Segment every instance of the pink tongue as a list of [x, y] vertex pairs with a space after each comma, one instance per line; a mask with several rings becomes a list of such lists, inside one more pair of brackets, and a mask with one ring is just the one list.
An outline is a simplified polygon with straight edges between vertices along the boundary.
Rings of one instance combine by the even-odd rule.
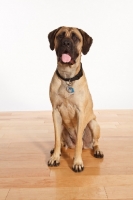
[[64, 63], [70, 62], [71, 61], [71, 57], [67, 54], [62, 54], [62, 57], [61, 58]]

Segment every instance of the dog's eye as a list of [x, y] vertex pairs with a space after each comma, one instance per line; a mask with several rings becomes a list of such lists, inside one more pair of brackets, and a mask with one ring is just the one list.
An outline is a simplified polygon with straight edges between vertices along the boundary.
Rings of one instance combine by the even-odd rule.
[[59, 40], [63, 38], [65, 34], [65, 32], [62, 33], [57, 36], [57, 40], [58, 38]]
[[75, 43], [76, 42], [80, 41], [78, 37], [77, 38], [76, 34], [73, 33], [72, 35], [72, 39]]
[[75, 41], [77, 41], [77, 37], [75, 36], [74, 36], [71, 38]]
[[62, 39], [64, 37], [62, 35], [58, 35], [58, 39]]

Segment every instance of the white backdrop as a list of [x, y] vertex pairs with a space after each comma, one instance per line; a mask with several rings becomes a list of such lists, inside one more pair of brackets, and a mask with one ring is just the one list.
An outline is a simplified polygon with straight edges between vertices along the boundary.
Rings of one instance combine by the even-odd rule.
[[0, 111], [35, 110], [50, 110], [51, 106], [49, 98], [49, 83], [56, 67], [56, 59], [55, 52], [50, 51], [47, 36], [50, 31], [60, 26], [72, 26], [80, 28], [87, 32], [93, 39], [93, 44], [89, 52], [86, 56], [82, 56], [82, 64], [87, 77], [94, 104], [94, 109], [133, 109], [133, 0], [46, 0], [0, 0]]

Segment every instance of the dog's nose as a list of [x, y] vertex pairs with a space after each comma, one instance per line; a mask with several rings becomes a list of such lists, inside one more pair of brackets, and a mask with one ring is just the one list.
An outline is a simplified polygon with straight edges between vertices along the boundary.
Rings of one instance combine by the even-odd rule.
[[70, 40], [69, 39], [65, 39], [65, 41], [64, 39], [62, 43], [63, 45], [64, 46], [69, 48], [71, 44]]

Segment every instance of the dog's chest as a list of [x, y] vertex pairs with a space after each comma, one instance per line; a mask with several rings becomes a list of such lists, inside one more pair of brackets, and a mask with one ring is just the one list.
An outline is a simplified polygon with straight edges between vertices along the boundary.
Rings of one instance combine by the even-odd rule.
[[[62, 116], [62, 118], [67, 120], [71, 120], [76, 117], [76, 113], [75, 100], [76, 93], [74, 92], [72, 93], [67, 91], [67, 85], [63, 84], [62, 84], [59, 89], [58, 92], [58, 94], [60, 98], [59, 98], [61, 103], [59, 107], [59, 110]], [[73, 90], [75, 89], [73, 86]]]
[[62, 99], [63, 97], [62, 101], [64, 101], [64, 99], [69, 99], [67, 98], [73, 97], [73, 96], [75, 92], [75, 89], [72, 85], [70, 88], [71, 88], [73, 89], [69, 91], [69, 90], [69, 86], [65, 83], [61, 85], [58, 90], [58, 94]]
[[62, 122], [63, 120], [64, 125], [66, 125], [66, 126], [71, 128], [72, 126], [75, 127], [77, 123], [77, 118], [76, 109], [75, 105], [70, 102], [66, 99], [67, 100], [63, 101], [61, 105], [59, 106], [58, 107], [60, 113], [62, 117]]

